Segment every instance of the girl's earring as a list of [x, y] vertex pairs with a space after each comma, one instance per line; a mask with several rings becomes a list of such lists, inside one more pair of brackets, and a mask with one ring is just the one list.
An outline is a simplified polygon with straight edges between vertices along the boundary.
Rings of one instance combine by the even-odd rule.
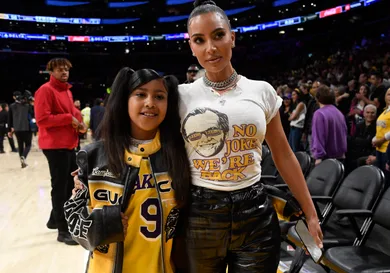
[[196, 57], [195, 53], [192, 53], [193, 56]]

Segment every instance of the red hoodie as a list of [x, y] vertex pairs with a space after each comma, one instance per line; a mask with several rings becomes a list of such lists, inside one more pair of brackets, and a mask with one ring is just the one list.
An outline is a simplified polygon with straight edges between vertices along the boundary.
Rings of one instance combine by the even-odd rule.
[[39, 134], [38, 141], [40, 149], [74, 149], [78, 144], [78, 133], [72, 126], [72, 116], [76, 117], [81, 123], [81, 112], [74, 107], [72, 94], [70, 90], [71, 85], [60, 81], [51, 76], [50, 81], [42, 85], [35, 94], [35, 106], [34, 104], [36, 122], [39, 128]]

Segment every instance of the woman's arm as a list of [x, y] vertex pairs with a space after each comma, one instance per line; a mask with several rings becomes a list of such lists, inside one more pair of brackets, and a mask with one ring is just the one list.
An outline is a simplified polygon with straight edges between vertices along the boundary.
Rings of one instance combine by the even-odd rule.
[[322, 232], [319, 225], [319, 220], [306, 183], [299, 164], [287, 141], [282, 127], [279, 113], [267, 125], [266, 141], [269, 146], [276, 166], [283, 179], [288, 185], [291, 191], [301, 206], [307, 220], [309, 230], [316, 242], [318, 246], [322, 248]]
[[295, 111], [296, 112], [293, 112], [290, 116], [288, 120], [290, 121], [294, 120], [298, 118], [301, 112], [304, 108], [304, 103], [302, 102], [300, 102], [297, 107]]

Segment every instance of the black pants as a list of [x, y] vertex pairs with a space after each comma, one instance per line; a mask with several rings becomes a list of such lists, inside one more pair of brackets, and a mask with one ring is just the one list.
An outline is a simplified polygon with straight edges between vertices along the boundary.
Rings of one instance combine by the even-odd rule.
[[231, 192], [216, 191], [200, 187], [193, 187], [191, 191], [192, 201], [189, 214], [186, 240], [190, 264], [190, 273], [224, 273], [228, 265], [228, 272], [275, 273], [279, 264], [280, 252], [280, 229], [278, 220], [270, 199], [263, 189], [263, 185], [259, 183], [248, 188]]
[[6, 130], [5, 126], [0, 124], [0, 151], [4, 151], [4, 145], [3, 143], [5, 133], [6, 135]]
[[31, 148], [32, 138], [32, 132], [30, 131], [15, 131], [15, 134], [17, 139], [19, 156], [21, 157], [22, 156], [25, 158], [27, 158], [27, 156]]
[[51, 184], [52, 188], [51, 192], [52, 204], [52, 208], [51, 217], [53, 217], [56, 224], [60, 232], [64, 232], [68, 231], [63, 208], [64, 204], [70, 197], [74, 186], [73, 179], [70, 173], [77, 169], [76, 158], [74, 150], [58, 149], [53, 150], [42, 150], [47, 159], [48, 160], [51, 178]]

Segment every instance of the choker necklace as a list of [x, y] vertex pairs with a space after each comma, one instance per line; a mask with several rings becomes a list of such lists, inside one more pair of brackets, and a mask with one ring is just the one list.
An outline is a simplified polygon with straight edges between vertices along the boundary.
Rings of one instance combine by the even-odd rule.
[[204, 84], [209, 87], [216, 91], [223, 91], [233, 86], [237, 83], [238, 75], [238, 74], [234, 69], [234, 71], [231, 76], [229, 76], [226, 80], [219, 82], [214, 82], [208, 79], [206, 74], [204, 75], [203, 80]]

